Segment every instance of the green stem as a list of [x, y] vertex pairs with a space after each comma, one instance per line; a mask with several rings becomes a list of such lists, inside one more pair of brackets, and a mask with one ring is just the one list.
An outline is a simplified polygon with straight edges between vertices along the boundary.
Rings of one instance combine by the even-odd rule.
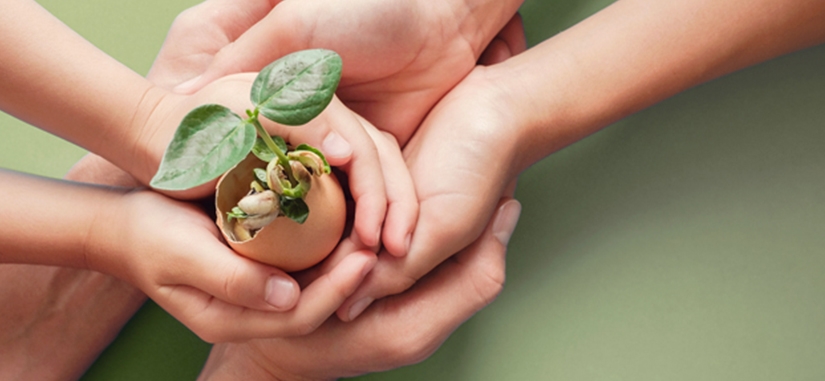
[[278, 158], [278, 162], [284, 169], [291, 182], [294, 182], [294, 176], [292, 172], [289, 159], [284, 152], [282, 152], [275, 142], [274, 142], [269, 134], [260, 123], [258, 117], [259, 111], [256, 107], [253, 111], [246, 110], [250, 118], [246, 121], [252, 123], [255, 127], [258, 134], [263, 140], [270, 150], [274, 152]]

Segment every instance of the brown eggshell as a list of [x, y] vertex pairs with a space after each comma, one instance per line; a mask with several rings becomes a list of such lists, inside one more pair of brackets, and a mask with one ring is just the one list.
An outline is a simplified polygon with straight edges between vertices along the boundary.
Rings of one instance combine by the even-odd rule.
[[267, 164], [250, 154], [247, 158], [228, 171], [218, 182], [216, 192], [217, 223], [227, 242], [237, 253], [266, 264], [272, 265], [288, 272], [306, 269], [320, 262], [334, 249], [340, 239], [344, 229], [346, 214], [346, 207], [342, 189], [334, 175], [313, 176], [311, 187], [305, 200], [310, 210], [308, 217], [304, 223], [300, 224], [284, 216], [279, 217], [258, 232], [252, 239], [241, 242], [237, 241], [231, 231], [232, 225], [227, 219], [227, 213], [249, 192], [250, 184], [254, 178], [253, 168], [265, 168]]

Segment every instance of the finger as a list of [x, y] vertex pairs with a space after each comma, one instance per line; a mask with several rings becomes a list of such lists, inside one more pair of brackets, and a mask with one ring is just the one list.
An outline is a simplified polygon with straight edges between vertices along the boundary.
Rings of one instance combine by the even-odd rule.
[[305, 270], [291, 274], [298, 283], [303, 287], [311, 283], [322, 275], [330, 273], [338, 264], [351, 254], [360, 251], [364, 250], [363, 244], [357, 242], [350, 236], [342, 239], [335, 248], [322, 262], [317, 265]]
[[[500, 202], [498, 211], [485, 229], [483, 234], [472, 244], [439, 266], [407, 292], [381, 300], [381, 312], [397, 311], [397, 316], [391, 316], [390, 320], [398, 323], [387, 328], [401, 332], [425, 333], [426, 337], [402, 341], [406, 343], [414, 343], [421, 347], [409, 349], [410, 357], [414, 359], [424, 358], [431, 354], [455, 328], [479, 310], [493, 301], [502, 289], [505, 278], [505, 255], [508, 241], [516, 225], [520, 212], [520, 203], [506, 196]], [[368, 311], [353, 324], [359, 324], [364, 318], [366, 322], [378, 316], [386, 320], [386, 316], [373, 314], [374, 309]], [[416, 323], [415, 330], [409, 330], [404, 324], [411, 321]], [[449, 308], [432, 308], [432, 306], [449, 306]], [[373, 325], [379, 327], [387, 327], [385, 323]]]
[[[243, 72], [256, 72], [274, 60], [292, 52], [302, 49], [308, 42], [307, 37], [301, 33], [307, 29], [298, 12], [292, 12], [284, 7], [290, 3], [279, 3], [280, 6], [276, 6], [264, 17], [252, 25], [235, 38], [232, 43], [224, 46], [216, 53], [208, 68], [199, 76], [185, 83], [175, 87], [174, 91], [183, 94], [190, 94], [198, 90], [207, 84], [225, 75]], [[267, 49], [260, 49], [263, 45]]]
[[491, 65], [499, 63], [526, 50], [526, 42], [522, 20], [519, 14], [516, 14], [490, 43], [480, 57], [479, 62], [480, 65]]
[[202, 3], [183, 12], [193, 11], [193, 15], [188, 15], [189, 19], [211, 22], [213, 25], [218, 26], [225, 35], [228, 41], [235, 41], [250, 28], [267, 16], [282, 0], [207, 0]]
[[324, 113], [325, 118], [341, 136], [345, 136], [352, 147], [352, 157], [349, 163], [339, 166], [347, 175], [350, 192], [355, 202], [353, 233], [356, 239], [367, 247], [378, 247], [380, 240], [382, 226], [387, 210], [387, 195], [385, 186], [386, 182], [382, 171], [380, 158], [376, 145], [357, 116], [335, 97]]
[[156, 58], [146, 78], [162, 88], [170, 89], [199, 76], [207, 69], [215, 54], [223, 47], [230, 44], [249, 28], [266, 16], [279, 1], [261, 0], [208, 0], [183, 11], [176, 17]]
[[265, 311], [285, 311], [294, 307], [298, 300], [300, 292], [297, 282], [283, 271], [240, 256], [224, 245], [214, 236], [205, 234], [199, 237], [191, 237], [192, 246], [188, 249], [197, 255], [187, 256], [187, 263], [177, 266], [171, 270], [166, 278], [159, 280], [163, 283], [189, 285], [229, 304]]
[[246, 308], [227, 303], [197, 289], [192, 287], [177, 285], [162, 287], [152, 296], [155, 301], [207, 342], [239, 341], [258, 338], [296, 336], [310, 333], [324, 322], [357, 286], [365, 274], [371, 269], [375, 262], [375, 255], [368, 252], [360, 252], [349, 256], [331, 272], [317, 279], [305, 289], [295, 308], [286, 312], [268, 312]]
[[497, 36], [499, 38], [506, 43], [513, 56], [517, 55], [523, 52], [527, 49], [527, 44], [523, 22], [523, 18], [517, 12], [502, 29]]
[[422, 327], [421, 331], [429, 333], [445, 330], [449, 332], [476, 312], [493, 301], [502, 289], [505, 279], [505, 257], [509, 238], [515, 228], [521, 209], [520, 204], [512, 198], [506, 197], [501, 200], [497, 213], [487, 226], [483, 234], [472, 244], [443, 263], [409, 291], [390, 298], [388, 302], [398, 306], [403, 311], [403, 305], [410, 304], [408, 299], [418, 301], [414, 304], [429, 306], [450, 306], [450, 309], [440, 309], [426, 308], [419, 312], [429, 317], [403, 320], [426, 324], [432, 329]]
[[[385, 255], [379, 255], [379, 262], [362, 284], [344, 304], [337, 311], [339, 318], [345, 321], [349, 321], [355, 318], [369, 305], [375, 300], [382, 297], [403, 292], [413, 285], [417, 280], [432, 270], [432, 269], [456, 252], [451, 250], [443, 250], [444, 242], [451, 242], [456, 241], [456, 237], [463, 233], [462, 226], [452, 226], [434, 222], [433, 220], [422, 217], [417, 226], [412, 250], [407, 256], [402, 258]], [[494, 207], [489, 219], [493, 219], [497, 212]], [[477, 238], [483, 230], [483, 225], [481, 230], [473, 239]], [[497, 213], [501, 213], [500, 205]]]
[[[345, 113], [348, 117], [352, 112], [345, 107], [337, 97], [333, 97], [329, 105], [316, 117], [304, 125], [298, 126], [289, 126], [276, 123], [266, 118], [259, 118], [262, 125], [270, 134], [280, 136], [293, 145], [304, 143], [320, 149], [324, 154], [330, 165], [337, 166], [343, 165], [349, 162], [353, 154], [353, 143], [349, 139], [356, 140], [360, 142], [370, 138], [365, 132], [356, 130], [351, 127], [355, 121], [349, 121], [350, 128], [344, 129], [336, 128], [340, 125], [344, 125], [347, 120], [340, 120]], [[203, 90], [204, 92], [219, 89], [222, 97], [214, 100], [219, 103], [224, 104], [240, 115], [245, 115], [245, 110], [253, 107], [247, 97], [227, 97], [222, 94], [249, 94], [257, 73], [243, 73], [224, 77]], [[352, 137], [341, 131], [352, 133]]]
[[381, 132], [376, 129], [365, 119], [358, 117], [375, 143], [380, 159], [381, 167], [384, 178], [388, 204], [388, 209], [382, 232], [382, 243], [388, 252], [396, 256], [404, 256], [409, 249], [415, 224], [418, 217], [419, 206], [412, 178], [401, 153], [400, 147], [394, 136], [385, 132]]

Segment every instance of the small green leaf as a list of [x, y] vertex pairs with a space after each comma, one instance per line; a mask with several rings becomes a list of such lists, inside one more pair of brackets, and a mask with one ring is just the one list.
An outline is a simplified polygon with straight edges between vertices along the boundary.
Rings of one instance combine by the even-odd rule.
[[287, 55], [265, 67], [257, 76], [252, 87], [251, 100], [265, 117], [278, 123], [289, 125], [301, 125], [307, 123], [323, 111], [330, 102], [340, 81], [342, 66], [342, 61], [339, 55], [333, 51], [321, 49], [313, 49], [300, 51]]
[[[252, 149], [253, 154], [261, 160], [267, 163], [275, 159], [278, 156], [271, 150], [260, 136], [258, 136]], [[271, 138], [282, 152], [287, 152], [287, 145], [285, 141], [282, 137], [275, 135], [274, 134]]]
[[309, 213], [309, 208], [302, 198], [292, 198], [283, 196], [285, 197], [280, 197], [281, 213], [287, 217], [301, 224], [305, 222]]
[[331, 168], [325, 157], [321, 151], [316, 148], [306, 144], [299, 144], [295, 149], [295, 151], [303, 150], [312, 152], [316, 154], [320, 157], [324, 164], [324, 173], [328, 174], [331, 172]]
[[267, 174], [265, 169], [259, 168], [255, 168], [253, 169], [255, 177], [258, 181], [264, 184], [267, 184]]
[[204, 105], [194, 109], [183, 119], [165, 153], [157, 173], [149, 184], [156, 189], [173, 190], [185, 190], [208, 182], [218, 177], [246, 157], [254, 144], [256, 135], [255, 127], [242, 119], [226, 107], [218, 105]]

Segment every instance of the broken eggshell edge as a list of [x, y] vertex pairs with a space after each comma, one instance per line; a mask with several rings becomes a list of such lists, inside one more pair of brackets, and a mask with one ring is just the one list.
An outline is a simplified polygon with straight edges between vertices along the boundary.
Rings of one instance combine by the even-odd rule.
[[284, 216], [280, 216], [271, 223], [258, 231], [252, 239], [244, 241], [237, 241], [232, 232], [232, 225], [227, 218], [227, 214], [249, 191], [251, 182], [255, 179], [254, 168], [265, 168], [267, 164], [251, 154], [228, 171], [220, 178], [216, 187], [216, 222], [226, 241], [233, 250], [244, 256], [275, 267], [288, 272], [306, 269], [320, 262], [333, 250], [338, 243], [344, 230], [346, 215], [345, 199], [340, 184], [333, 174], [312, 177], [311, 187], [305, 199], [310, 211], [305, 223], [300, 224]]

